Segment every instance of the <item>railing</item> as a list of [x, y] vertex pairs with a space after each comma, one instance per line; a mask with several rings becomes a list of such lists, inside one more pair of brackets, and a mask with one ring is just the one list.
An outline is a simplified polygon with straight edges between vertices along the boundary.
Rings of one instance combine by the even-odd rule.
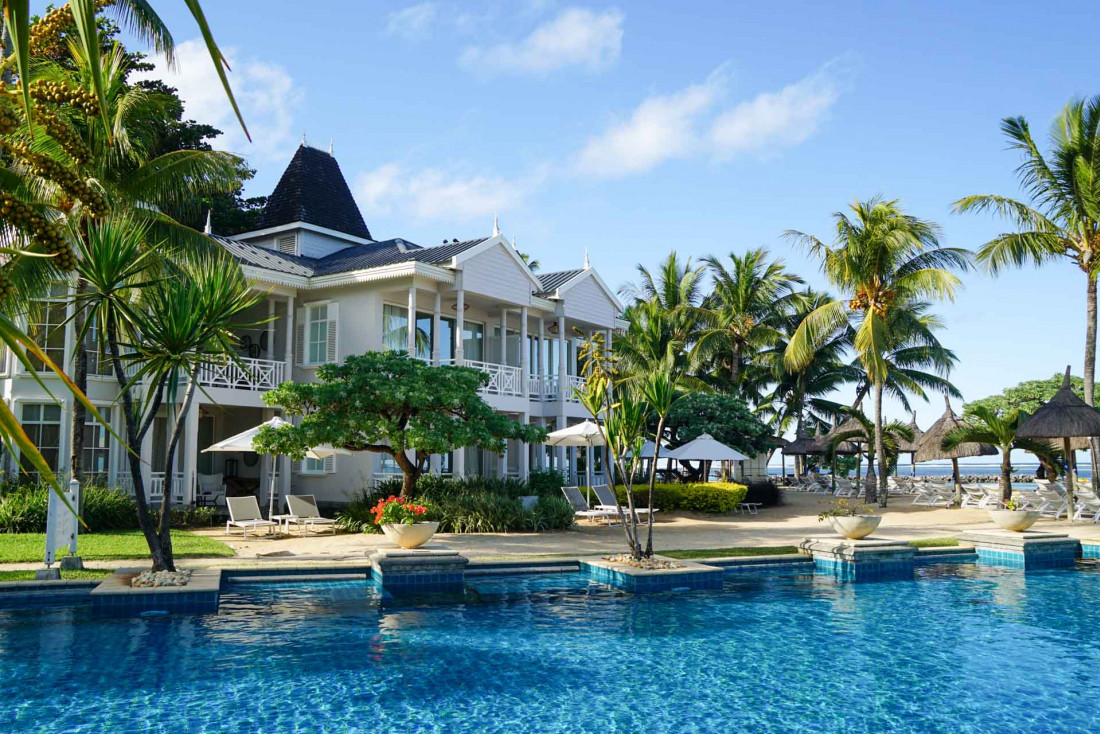
[[250, 358], [245, 358], [223, 364], [209, 364], [201, 366], [198, 376], [199, 384], [206, 387], [238, 389], [256, 391], [273, 389], [284, 381], [285, 361]]
[[521, 368], [493, 363], [470, 360], [448, 360], [443, 363], [468, 367], [480, 370], [488, 374], [490, 378], [489, 383], [481, 389], [482, 394], [487, 394], [522, 397], [524, 393], [524, 389]]
[[536, 400], [545, 402], [558, 400], [562, 397], [568, 402], [579, 402], [573, 392], [573, 388], [583, 388], [585, 383], [583, 378], [574, 376], [567, 376], [567, 393], [563, 396], [559, 396], [559, 377], [555, 375], [535, 375], [528, 378], [530, 400]]
[[[166, 482], [166, 472], [151, 472], [149, 484], [146, 488], [146, 496], [151, 501], [162, 501]], [[184, 474], [179, 472], [172, 475], [171, 484], [171, 492], [174, 504], [180, 504], [185, 501], [184, 492]], [[119, 472], [116, 477], [117, 486], [132, 495], [134, 491], [132, 476], [129, 472]]]

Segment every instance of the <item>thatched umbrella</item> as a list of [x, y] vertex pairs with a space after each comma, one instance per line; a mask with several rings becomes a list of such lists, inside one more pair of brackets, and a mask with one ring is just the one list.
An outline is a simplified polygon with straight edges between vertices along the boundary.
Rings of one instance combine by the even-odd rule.
[[949, 433], [961, 425], [961, 421], [952, 410], [949, 396], [945, 393], [945, 413], [923, 435], [917, 445], [913, 460], [918, 463], [942, 459], [950, 459], [952, 463], [952, 474], [956, 490], [957, 503], [962, 504], [962, 487], [959, 474], [958, 459], [966, 457], [997, 455], [999, 451], [991, 445], [974, 442], [963, 443], [950, 451], [945, 451], [942, 446], [943, 439]]
[[1072, 519], [1074, 512], [1074, 497], [1076, 476], [1073, 452], [1073, 439], [1086, 438], [1100, 436], [1100, 411], [1088, 405], [1072, 391], [1070, 383], [1070, 367], [1067, 366], [1063, 384], [1051, 400], [1042, 405], [1019, 425], [1016, 435], [1021, 438], [1062, 438], [1067, 465], [1067, 518]]
[[[803, 457], [811, 455], [820, 455], [824, 454], [824, 449], [817, 437], [810, 436], [804, 428], [800, 428], [795, 439], [782, 448], [784, 456], [788, 455], [796, 457]], [[796, 462], [796, 477], [801, 475], [801, 473]]]
[[903, 438], [898, 441], [898, 446], [899, 454], [908, 452], [911, 456], [911, 475], [915, 475], [916, 452], [921, 438], [924, 434], [917, 424], [915, 410], [909, 423], [909, 427], [914, 435], [911, 441]]

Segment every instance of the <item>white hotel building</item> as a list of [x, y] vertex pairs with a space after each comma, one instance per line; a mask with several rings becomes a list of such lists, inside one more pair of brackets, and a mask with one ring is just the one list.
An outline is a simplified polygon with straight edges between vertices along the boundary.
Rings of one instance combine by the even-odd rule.
[[[328, 152], [301, 145], [267, 203], [258, 229], [231, 237], [212, 236], [234, 256], [265, 300], [245, 322], [271, 321], [241, 335], [240, 355], [248, 370], [234, 364], [203, 370], [176, 467], [164, 467], [167, 418], [158, 419], [142, 447], [148, 493], [158, 501], [167, 487], [176, 503], [191, 503], [199, 492], [224, 483], [231, 495], [265, 487], [273, 470], [281, 493], [313, 493], [323, 502], [338, 503], [362, 487], [400, 472], [386, 456], [370, 453], [293, 463], [284, 458], [278, 464], [252, 454], [201, 453], [201, 449], [280, 413], [262, 403], [262, 394], [286, 380], [311, 381], [319, 365], [371, 350], [401, 349], [435, 364], [463, 364], [481, 369], [491, 376], [483, 397], [496, 410], [522, 422], [544, 425], [553, 430], [588, 417], [570, 394], [578, 382], [578, 333], [604, 332], [610, 342], [614, 330], [625, 327], [615, 294], [591, 267], [552, 273], [533, 273], [498, 230], [488, 237], [423, 247], [401, 239], [374, 240], [334, 159]], [[58, 401], [54, 401], [10, 354], [0, 373], [0, 393], [49, 461], [62, 473], [67, 472], [70, 396], [55, 377], [41, 375]], [[432, 458], [432, 471], [450, 474], [525, 477], [531, 468], [552, 466], [574, 475], [578, 472], [575, 452], [512, 442], [503, 457], [471, 448]], [[83, 468], [109, 484], [125, 486], [130, 477], [121, 450], [102, 428], [91, 421], [86, 427]], [[55, 362], [71, 366], [74, 341], [73, 325], [64, 326], [66, 305], [44, 309], [33, 329]], [[99, 365], [90, 355], [88, 395], [120, 433], [116, 383], [107, 364]], [[15, 471], [19, 457], [6, 457], [8, 471]]]

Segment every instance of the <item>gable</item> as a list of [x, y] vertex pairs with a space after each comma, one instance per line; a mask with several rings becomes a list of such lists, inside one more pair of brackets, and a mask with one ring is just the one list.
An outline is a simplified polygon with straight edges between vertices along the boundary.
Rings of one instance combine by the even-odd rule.
[[533, 288], [530, 276], [506, 249], [507, 244], [498, 244], [471, 257], [462, 264], [462, 286], [465, 290], [520, 304], [529, 304]]
[[585, 277], [569, 287], [567, 292], [561, 294], [565, 316], [609, 328], [614, 328], [616, 316], [618, 312], [618, 304], [610, 298], [594, 277]]

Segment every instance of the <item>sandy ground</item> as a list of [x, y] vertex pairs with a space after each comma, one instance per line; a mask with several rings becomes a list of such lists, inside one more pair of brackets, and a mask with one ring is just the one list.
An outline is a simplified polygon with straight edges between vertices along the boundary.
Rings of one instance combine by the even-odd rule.
[[[763, 510], [757, 515], [708, 516], [685, 513], [658, 514], [654, 532], [655, 550], [711, 549], [744, 546], [769, 546], [796, 545], [806, 536], [831, 534], [826, 525], [817, 522], [817, 515], [826, 505], [823, 497], [786, 491], [783, 506]], [[226, 535], [223, 527], [197, 531], [228, 543], [237, 553], [236, 558], [188, 559], [181, 565], [253, 565], [315, 563], [362, 563], [374, 549], [389, 545], [381, 534], [321, 534], [242, 538], [240, 534]], [[442, 543], [472, 558], [497, 558], [540, 555], [582, 555], [624, 550], [625, 541], [622, 528], [585, 524], [571, 531], [545, 533], [437, 535], [433, 543]], [[953, 536], [972, 529], [993, 527], [985, 510], [914, 507], [907, 498], [891, 498], [892, 506], [885, 511], [877, 536], [907, 540]], [[1067, 533], [1076, 537], [1100, 539], [1100, 525], [1046, 521], [1037, 524], [1034, 529]], [[0, 569], [33, 568], [36, 564], [2, 564]], [[91, 566], [116, 567], [127, 562], [87, 563]]]

